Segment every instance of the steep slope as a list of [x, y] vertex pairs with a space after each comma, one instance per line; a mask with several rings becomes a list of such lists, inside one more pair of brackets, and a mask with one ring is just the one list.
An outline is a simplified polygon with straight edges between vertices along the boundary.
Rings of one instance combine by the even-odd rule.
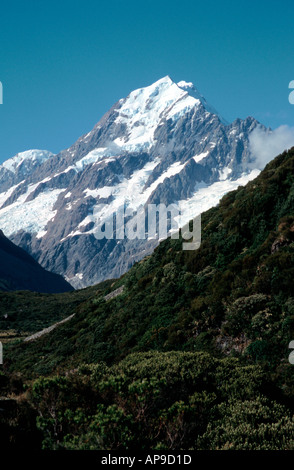
[[[86, 294], [74, 311], [75, 315], [46, 335], [22, 343], [5, 345], [5, 369], [0, 375], [1, 406], [7, 411], [0, 416], [0, 433], [3, 429], [8, 448], [19, 449], [26, 443], [27, 448], [82, 450], [181, 450], [294, 450], [293, 398], [294, 394], [293, 368], [288, 359], [290, 342], [294, 337], [294, 299], [293, 295], [294, 259], [294, 148], [275, 158], [255, 180], [225, 196], [218, 206], [203, 214], [203, 243], [197, 251], [182, 251], [181, 241], [168, 239], [162, 242], [152, 255], [139, 262], [119, 280], [86, 289]], [[27, 436], [33, 436], [27, 444]]]
[[44, 150], [38, 150], [34, 149], [28, 151], [22, 152], [7, 160], [0, 165], [0, 193], [5, 193], [6, 190], [10, 189], [14, 186], [18, 184], [32, 174], [36, 168], [42, 164], [50, 158], [54, 156], [54, 154], [48, 151]]
[[[159, 240], [96, 239], [94, 233], [97, 220], [104, 222], [117, 210], [125, 206], [134, 211], [141, 205], [179, 202], [184, 203], [185, 215], [187, 219], [216, 204], [222, 195], [255, 177], [259, 171], [251, 171], [254, 167], [249, 150], [249, 135], [260, 124], [251, 117], [244, 120], [239, 119], [228, 125], [206, 101], [192, 84], [182, 81], [177, 84], [167, 76], [149, 86], [131, 92], [127, 98], [119, 100], [88, 134], [84, 135], [71, 147], [49, 158], [40, 165], [23, 181], [10, 186], [6, 193], [1, 193], [0, 224], [12, 241], [26, 249], [47, 269], [63, 275], [75, 286], [83, 287], [108, 278], [118, 277], [137, 261], [154, 249]], [[99, 204], [107, 204], [107, 212], [99, 208]]]
[[[15, 346], [9, 353], [13, 370], [31, 370], [38, 374], [50, 373], [55, 367], [68, 368], [82, 362], [90, 363], [100, 361], [112, 363], [133, 352], [152, 350], [170, 351], [175, 349], [189, 351], [206, 350], [217, 356], [232, 355], [246, 359], [247, 364], [258, 362], [270, 372], [285, 395], [293, 396], [293, 374], [288, 359], [288, 344], [294, 337], [294, 304], [293, 289], [294, 265], [294, 148], [273, 160], [255, 180], [225, 196], [217, 207], [211, 209], [202, 215], [202, 227], [203, 241], [201, 247], [194, 251], [183, 251], [181, 240], [166, 239], [156, 249], [153, 254], [135, 265], [121, 278], [92, 296], [77, 309], [76, 314], [69, 322], [59, 327], [52, 333], [36, 341]], [[125, 288], [115, 297], [105, 299], [105, 295], [121, 287]]]
[[52, 293], [65, 292], [73, 290], [72, 286], [64, 280], [61, 276], [48, 272], [43, 268], [27, 253], [22, 248], [18, 247], [5, 237], [2, 231], [0, 229], [0, 258], [1, 262], [0, 267], [0, 291], [30, 290], [37, 292]]

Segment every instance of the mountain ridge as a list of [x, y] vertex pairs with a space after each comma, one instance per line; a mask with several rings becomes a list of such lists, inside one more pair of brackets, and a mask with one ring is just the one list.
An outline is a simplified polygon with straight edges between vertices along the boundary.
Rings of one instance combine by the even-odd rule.
[[[209, 104], [189, 82], [179, 82], [182, 88], [167, 76], [149, 86], [132, 91], [127, 97], [118, 101], [98, 122], [89, 133], [83, 135], [72, 146], [49, 158], [36, 168], [23, 180], [0, 194], [0, 224], [12, 241], [28, 251], [44, 268], [62, 275], [75, 287], [86, 287], [108, 278], [118, 277], [133, 264], [155, 248], [159, 240], [126, 240], [96, 240], [93, 234], [95, 223], [93, 215], [97, 204], [108, 204], [108, 215], [124, 204], [131, 209], [137, 210], [138, 204], [161, 203], [166, 204], [183, 202], [190, 218], [218, 202], [222, 194], [257, 175], [252, 166], [252, 157], [249, 150], [249, 138], [252, 131], [261, 125], [253, 118], [239, 119], [230, 124], [224, 124], [221, 117], [213, 113]], [[217, 183], [217, 191], [208, 189]]]
[[48, 272], [43, 268], [23, 249], [15, 245], [9, 240], [5, 236], [2, 230], [0, 230], [0, 257], [1, 261], [0, 270], [0, 291], [31, 290], [31, 291], [49, 293], [56, 293], [67, 292], [73, 290], [72, 286], [64, 280], [61, 276]]

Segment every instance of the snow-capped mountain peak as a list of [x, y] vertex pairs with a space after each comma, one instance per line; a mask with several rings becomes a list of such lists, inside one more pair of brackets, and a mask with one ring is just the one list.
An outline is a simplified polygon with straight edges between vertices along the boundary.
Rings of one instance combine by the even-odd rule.
[[227, 125], [228, 123], [215, 109], [214, 107], [210, 105], [197, 89], [192, 82], [181, 81], [177, 83], [177, 86], [181, 89], [185, 91], [191, 96], [198, 100], [200, 100], [206, 110], [211, 113], [217, 115], [223, 124]]
[[[129, 94], [120, 110], [120, 115], [125, 117], [132, 118], [133, 122], [137, 122], [141, 118], [155, 121], [155, 123], [158, 123], [158, 119], [162, 118], [164, 112], [164, 117], [167, 119], [175, 114], [172, 109], [179, 101], [185, 101], [185, 104], [189, 103], [190, 107], [194, 106], [199, 104], [200, 99], [198, 96], [194, 96], [185, 89], [178, 86], [169, 76], [165, 76], [151, 85], [134, 91]], [[183, 111], [186, 110], [185, 106], [182, 106]]]
[[55, 156], [52, 152], [45, 150], [32, 149], [17, 154], [13, 157], [3, 162], [0, 166], [0, 202], [2, 198], [1, 193], [5, 192], [26, 179], [39, 167], [48, 160]]
[[127, 127], [127, 130], [122, 137], [118, 138], [113, 142], [122, 149], [136, 151], [149, 148], [154, 142], [154, 134], [161, 121], [170, 119], [174, 120], [178, 118], [200, 104], [200, 100], [190, 95], [184, 90], [178, 87], [168, 75], [149, 86], [135, 90], [125, 99], [118, 113], [116, 123]]
[[21, 152], [17, 154], [13, 157], [9, 159], [4, 162], [0, 166], [14, 173], [15, 173], [17, 169], [24, 163], [32, 163], [35, 165], [41, 164], [49, 158], [55, 155], [51, 152], [46, 150], [32, 149], [27, 151]]
[[[120, 99], [100, 120], [91, 131], [79, 138], [72, 146], [55, 156], [49, 152], [36, 150], [20, 153], [0, 166], [0, 226], [13, 241], [29, 251], [47, 269], [65, 276], [74, 286], [84, 287], [110, 277], [120, 276], [135, 261], [150, 253], [159, 241], [118, 240], [96, 240], [93, 234], [95, 229], [94, 214], [104, 221], [125, 204], [131, 211], [149, 204], [170, 204], [178, 201], [186, 207], [188, 215], [192, 218], [217, 203], [221, 195], [254, 177], [249, 148], [249, 135], [259, 123], [253, 119], [238, 120], [229, 125], [224, 122], [191, 82], [174, 82], [168, 75], [148, 86], [134, 90], [125, 98]], [[106, 205], [97, 211], [97, 206]]]
[[216, 115], [223, 124], [228, 124], [205, 99], [191, 82], [180, 81], [176, 83], [167, 75], [149, 86], [132, 91], [125, 100], [121, 100], [121, 106], [118, 112], [118, 116], [115, 122], [126, 129], [123, 134], [114, 140], [114, 145], [118, 145], [120, 151], [140, 151], [148, 149], [154, 144], [155, 138], [155, 132], [161, 124], [169, 120], [175, 122], [193, 110], [197, 111], [201, 103], [207, 112]]

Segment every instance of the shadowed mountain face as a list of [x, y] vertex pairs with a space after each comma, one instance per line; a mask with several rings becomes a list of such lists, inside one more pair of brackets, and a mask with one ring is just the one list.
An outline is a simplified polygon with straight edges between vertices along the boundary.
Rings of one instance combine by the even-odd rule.
[[[184, 203], [188, 218], [192, 218], [218, 203], [223, 194], [245, 183], [257, 175], [249, 149], [249, 136], [260, 124], [253, 118], [237, 119], [231, 124], [225, 122], [200, 94], [192, 84], [183, 81], [176, 83], [167, 76], [147, 87], [133, 91], [125, 98], [120, 100], [108, 111], [89, 133], [79, 138], [72, 146], [56, 155], [36, 150], [19, 154], [0, 166], [0, 225], [5, 233], [12, 241], [26, 250], [46, 269], [64, 276], [74, 287], [85, 287], [110, 278], [119, 277], [137, 261], [154, 250], [159, 240], [121, 239], [97, 240], [94, 235], [96, 219], [104, 222], [124, 206], [134, 211], [145, 204], [159, 204]], [[107, 204], [107, 211], [98, 209], [103, 204]]]
[[29, 254], [6, 238], [0, 229], [0, 290], [3, 291], [28, 290], [37, 292], [48, 293], [59, 293], [73, 290], [72, 286], [63, 279], [62, 276], [51, 273], [42, 268]]

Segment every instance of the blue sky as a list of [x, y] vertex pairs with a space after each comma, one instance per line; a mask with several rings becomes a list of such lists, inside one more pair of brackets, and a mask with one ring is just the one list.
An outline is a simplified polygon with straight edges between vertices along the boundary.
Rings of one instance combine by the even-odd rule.
[[251, 115], [266, 125], [275, 128], [283, 124], [294, 126], [294, 106], [288, 103], [289, 81], [294, 80], [293, 13], [293, 2], [285, 0], [275, 1], [233, 1], [147, 0], [141, 1], [95, 0], [28, 0], [24, 1], [2, 0], [0, 8], [0, 80], [3, 85], [4, 101], [0, 108], [0, 162], [19, 152], [32, 148], [48, 149], [56, 153], [69, 146], [82, 134], [88, 132], [109, 108], [119, 99], [134, 89], [148, 85], [167, 74], [176, 81], [182, 80], [191, 81], [228, 122]]

